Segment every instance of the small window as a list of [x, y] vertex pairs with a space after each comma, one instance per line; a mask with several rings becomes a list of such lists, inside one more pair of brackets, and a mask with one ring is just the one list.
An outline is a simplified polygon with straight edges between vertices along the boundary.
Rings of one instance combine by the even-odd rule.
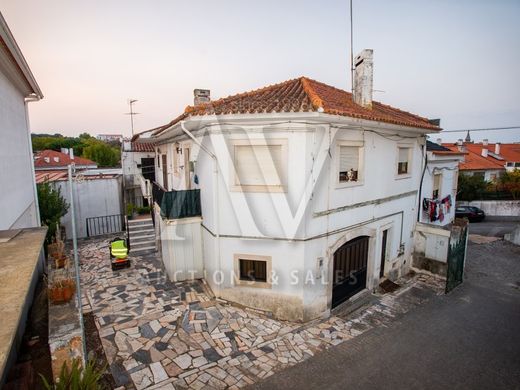
[[432, 197], [433, 199], [437, 199], [439, 198], [440, 186], [441, 186], [442, 174], [440, 173], [436, 173], [434, 174], [433, 187], [433, 192]]
[[410, 173], [409, 172], [409, 162], [410, 148], [406, 148], [400, 147], [398, 150], [398, 175], [402, 175]]
[[345, 146], [341, 145], [339, 148], [339, 183], [352, 182], [357, 182], [359, 178], [359, 147], [355, 146]]
[[239, 269], [240, 273], [239, 278], [244, 281], [267, 282], [267, 262], [258, 260], [239, 259]]

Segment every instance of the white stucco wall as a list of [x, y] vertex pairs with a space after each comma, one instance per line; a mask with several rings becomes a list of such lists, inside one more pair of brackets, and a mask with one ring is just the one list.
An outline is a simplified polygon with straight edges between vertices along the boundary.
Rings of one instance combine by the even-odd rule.
[[[200, 183], [203, 220], [203, 246], [204, 264], [208, 282], [218, 296], [251, 306], [273, 311], [278, 317], [307, 320], [316, 317], [330, 310], [332, 286], [311, 278], [321, 273], [330, 279], [334, 252], [343, 242], [361, 235], [370, 236], [367, 287], [372, 290], [379, 282], [382, 231], [389, 228], [385, 274], [395, 278], [408, 270], [413, 243], [412, 232], [416, 221], [422, 157], [419, 134], [403, 133], [403, 137], [398, 139], [354, 128], [340, 130], [324, 125], [290, 125], [290, 127], [273, 129], [264, 133], [256, 131], [228, 131], [224, 137], [219, 131], [201, 139], [208, 149], [217, 155], [219, 163], [219, 198], [217, 207], [220, 224], [216, 226], [213, 202], [216, 190], [212, 159], [194, 144], [191, 154]], [[270, 138], [287, 140], [288, 168], [286, 193], [261, 193], [232, 191], [230, 184], [232, 169], [229, 148], [234, 139], [263, 138], [265, 133]], [[235, 254], [246, 254], [270, 257], [279, 282], [267, 288], [237, 286], [231, 277]], [[347, 188], [337, 184], [337, 161], [335, 144], [338, 140], [361, 142], [364, 149], [362, 165], [363, 181]], [[399, 177], [397, 173], [397, 146], [411, 147], [411, 174]], [[224, 283], [217, 283], [210, 275], [219, 270], [224, 274]], [[172, 143], [159, 145], [162, 152], [172, 149]], [[291, 283], [291, 272], [297, 272], [298, 282]], [[219, 245], [215, 236], [218, 230], [221, 236]], [[162, 175], [159, 170], [157, 176], [159, 181]]]
[[437, 157], [431, 153], [428, 153], [428, 164], [424, 176], [421, 192], [421, 198], [431, 199], [433, 195], [434, 177], [436, 173], [442, 174], [438, 199], [442, 199], [451, 194], [452, 204], [449, 213], [445, 214], [443, 221], [437, 220], [432, 222], [427, 213], [421, 209], [420, 214], [420, 222], [438, 226], [444, 226], [451, 223], [455, 217], [455, 206], [457, 189], [458, 169], [459, 160], [456, 158], [449, 158]]
[[23, 95], [6, 76], [0, 67], [0, 154], [2, 161], [0, 172], [0, 230], [39, 226], [34, 189], [34, 176], [32, 168], [32, 160], [30, 140], [28, 125], [26, 118], [26, 109]]
[[[121, 177], [113, 178], [86, 180], [79, 182], [74, 182], [74, 189], [73, 187], [75, 210], [75, 218], [77, 237], [80, 238], [87, 237], [86, 219], [92, 217], [122, 214], [121, 183]], [[68, 240], [72, 238], [72, 228], [70, 207], [68, 213], [62, 218], [61, 223], [65, 228]], [[62, 195], [70, 206], [70, 193], [68, 181], [60, 181], [53, 184], [59, 187]]]

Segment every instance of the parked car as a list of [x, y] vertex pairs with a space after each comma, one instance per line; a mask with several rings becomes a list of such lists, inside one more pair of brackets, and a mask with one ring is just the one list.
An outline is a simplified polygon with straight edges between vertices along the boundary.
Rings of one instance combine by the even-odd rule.
[[485, 219], [485, 215], [484, 211], [477, 207], [473, 206], [457, 206], [455, 212], [455, 216], [458, 218], [462, 218], [466, 217], [471, 222], [479, 222]]

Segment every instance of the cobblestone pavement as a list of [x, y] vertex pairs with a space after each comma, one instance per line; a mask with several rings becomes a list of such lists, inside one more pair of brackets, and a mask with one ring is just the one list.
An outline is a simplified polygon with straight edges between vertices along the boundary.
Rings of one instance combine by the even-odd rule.
[[159, 259], [153, 254], [132, 258], [132, 267], [113, 272], [110, 267], [107, 240], [87, 241], [80, 248], [81, 272], [85, 310], [92, 310], [107, 359], [116, 384], [122, 389], [239, 388], [249, 385], [308, 358], [323, 350], [356, 336], [373, 327], [387, 325], [396, 317], [421, 303], [433, 294], [441, 293], [442, 285], [438, 279], [421, 274], [410, 279], [396, 292], [382, 296], [377, 303], [344, 319], [337, 315], [303, 324], [274, 320], [256, 311], [214, 300], [201, 281], [173, 283], [166, 279]]

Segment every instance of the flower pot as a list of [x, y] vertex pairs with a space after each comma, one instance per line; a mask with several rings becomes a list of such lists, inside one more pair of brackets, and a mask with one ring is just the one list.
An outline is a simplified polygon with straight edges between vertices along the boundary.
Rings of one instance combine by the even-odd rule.
[[75, 282], [69, 279], [58, 282], [56, 285], [49, 287], [49, 297], [52, 303], [56, 304], [65, 303], [71, 300], [74, 295], [75, 291]]
[[66, 255], [62, 254], [55, 257], [54, 256], [55, 262], [55, 267], [58, 268], [63, 268], [66, 264], [68, 260], [68, 258]]

